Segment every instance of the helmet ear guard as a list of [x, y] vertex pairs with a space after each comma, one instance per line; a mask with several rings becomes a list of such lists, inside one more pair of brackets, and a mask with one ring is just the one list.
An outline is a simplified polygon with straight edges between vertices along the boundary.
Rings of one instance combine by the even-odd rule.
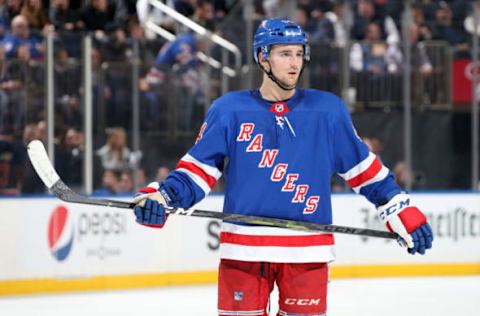
[[304, 46], [304, 62], [309, 62], [310, 60], [310, 47], [308, 44]]
[[[267, 60], [270, 53], [271, 47], [272, 46], [262, 46], [260, 49], [262, 55], [265, 60]], [[257, 56], [258, 58], [258, 53]]]

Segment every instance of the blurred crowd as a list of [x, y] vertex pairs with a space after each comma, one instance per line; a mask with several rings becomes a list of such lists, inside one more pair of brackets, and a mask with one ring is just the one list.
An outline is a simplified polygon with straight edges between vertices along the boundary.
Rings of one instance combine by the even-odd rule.
[[[130, 192], [149, 181], [162, 179], [173, 166], [163, 162], [153, 178], [146, 177], [141, 153], [129, 150], [132, 111], [131, 68], [125, 66], [137, 55], [142, 63], [139, 77], [141, 131], [167, 134], [174, 125], [176, 131], [194, 135], [209, 100], [219, 94], [212, 93], [206, 82], [210, 82], [196, 54], [206, 49], [204, 41], [184, 29], [146, 0], [0, 0], [0, 194], [40, 193], [45, 192], [26, 160], [25, 146], [32, 139], [46, 140], [45, 101], [44, 95], [46, 36], [51, 33], [54, 39], [55, 147], [55, 166], [66, 183], [81, 188], [83, 181], [83, 162], [84, 148], [82, 97], [82, 37], [88, 33], [92, 38], [92, 85], [94, 114], [93, 118], [95, 138], [95, 194], [116, 194]], [[403, 1], [368, 0], [252, 0], [255, 22], [265, 18], [283, 16], [293, 18], [308, 32], [312, 46], [313, 61], [310, 65], [310, 86], [336, 92], [339, 73], [338, 51], [352, 41], [348, 63], [357, 99], [367, 102], [391, 99], [401, 91], [400, 79], [404, 63], [402, 27]], [[473, 1], [463, 0], [438, 1], [432, 0], [414, 0], [412, 6], [409, 39], [412, 46], [412, 66], [422, 82], [432, 81], [438, 65], [425, 44], [436, 40], [447, 44], [455, 58], [470, 58]], [[167, 0], [161, 1], [204, 27], [225, 37], [245, 49], [243, 56], [250, 54], [250, 47], [244, 47], [244, 32], [228, 32], [244, 28], [241, 0]], [[153, 22], [178, 37], [169, 43], [144, 26]], [[368, 89], [386, 82], [396, 83], [396, 89], [376, 89], [377, 95], [371, 95]], [[405, 177], [405, 172], [399, 163], [398, 178]], [[240, 19], [228, 18], [239, 12]]]

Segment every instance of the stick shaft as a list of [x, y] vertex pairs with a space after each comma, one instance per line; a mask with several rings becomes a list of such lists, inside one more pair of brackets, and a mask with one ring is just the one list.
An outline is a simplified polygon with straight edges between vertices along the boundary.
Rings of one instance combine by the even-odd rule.
[[[166, 208], [168, 214], [216, 219], [231, 222], [275, 227], [286, 228], [305, 231], [312, 231], [338, 233], [382, 238], [393, 239], [397, 239], [398, 235], [390, 232], [377, 230], [344, 226], [332, 225], [275, 218], [248, 215], [234, 214], [227, 212], [218, 212], [205, 210], [191, 209], [180, 209]], [[111, 207], [126, 209], [133, 209], [136, 205], [131, 202], [120, 201], [116, 200], [91, 198], [76, 193], [61, 180], [50, 161], [43, 145], [38, 141], [32, 141], [28, 147], [28, 153], [33, 166], [37, 173], [44, 183], [55, 196], [66, 202], [91, 205]]]
[[[168, 214], [206, 218], [242, 223], [294, 229], [305, 231], [317, 231], [358, 235], [391, 239], [396, 239], [397, 235], [390, 232], [345, 226], [331, 225], [283, 219], [236, 214], [195, 209], [179, 209], [167, 208], [166, 211]], [[50, 189], [55, 196], [67, 202], [92, 205], [111, 207], [127, 209], [133, 209], [136, 204], [129, 202], [106, 199], [95, 199], [83, 196], [76, 193], [63, 183], [62, 180], [58, 180]]]

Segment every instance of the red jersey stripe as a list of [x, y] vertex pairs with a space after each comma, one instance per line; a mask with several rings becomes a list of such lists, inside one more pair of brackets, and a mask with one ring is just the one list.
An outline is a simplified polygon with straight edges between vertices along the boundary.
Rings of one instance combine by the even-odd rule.
[[371, 165], [364, 171], [346, 182], [353, 188], [357, 187], [363, 184], [369, 180], [375, 177], [382, 168], [382, 165], [378, 158], [375, 158]]
[[202, 169], [198, 166], [192, 162], [188, 162], [181, 160], [177, 163], [176, 169], [183, 168], [197, 175], [202, 179], [204, 180], [207, 185], [211, 188], [213, 188], [217, 180], [216, 178], [208, 174]]
[[330, 245], [334, 245], [334, 239], [333, 234], [310, 235], [292, 236], [283, 236], [261, 235], [247, 235], [225, 232], [221, 232], [220, 237], [220, 243], [227, 243], [248, 246], [257, 246], [290, 247], [304, 247], [309, 246]]

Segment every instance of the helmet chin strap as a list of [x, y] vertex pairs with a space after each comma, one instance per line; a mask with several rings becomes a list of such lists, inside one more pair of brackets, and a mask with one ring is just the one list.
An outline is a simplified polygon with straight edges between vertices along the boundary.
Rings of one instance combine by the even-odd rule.
[[[283, 83], [281, 83], [279, 79], [273, 74], [271, 65], [269, 61], [267, 60], [268, 63], [270, 67], [270, 70], [267, 72], [265, 68], [259, 63], [258, 64], [264, 73], [283, 90], [286, 91], [290, 91], [295, 89], [296, 88], [296, 84], [292, 87], [285, 86]], [[302, 67], [298, 78], [300, 78], [301, 75], [304, 69], [304, 67], [305, 63], [302, 63]]]

